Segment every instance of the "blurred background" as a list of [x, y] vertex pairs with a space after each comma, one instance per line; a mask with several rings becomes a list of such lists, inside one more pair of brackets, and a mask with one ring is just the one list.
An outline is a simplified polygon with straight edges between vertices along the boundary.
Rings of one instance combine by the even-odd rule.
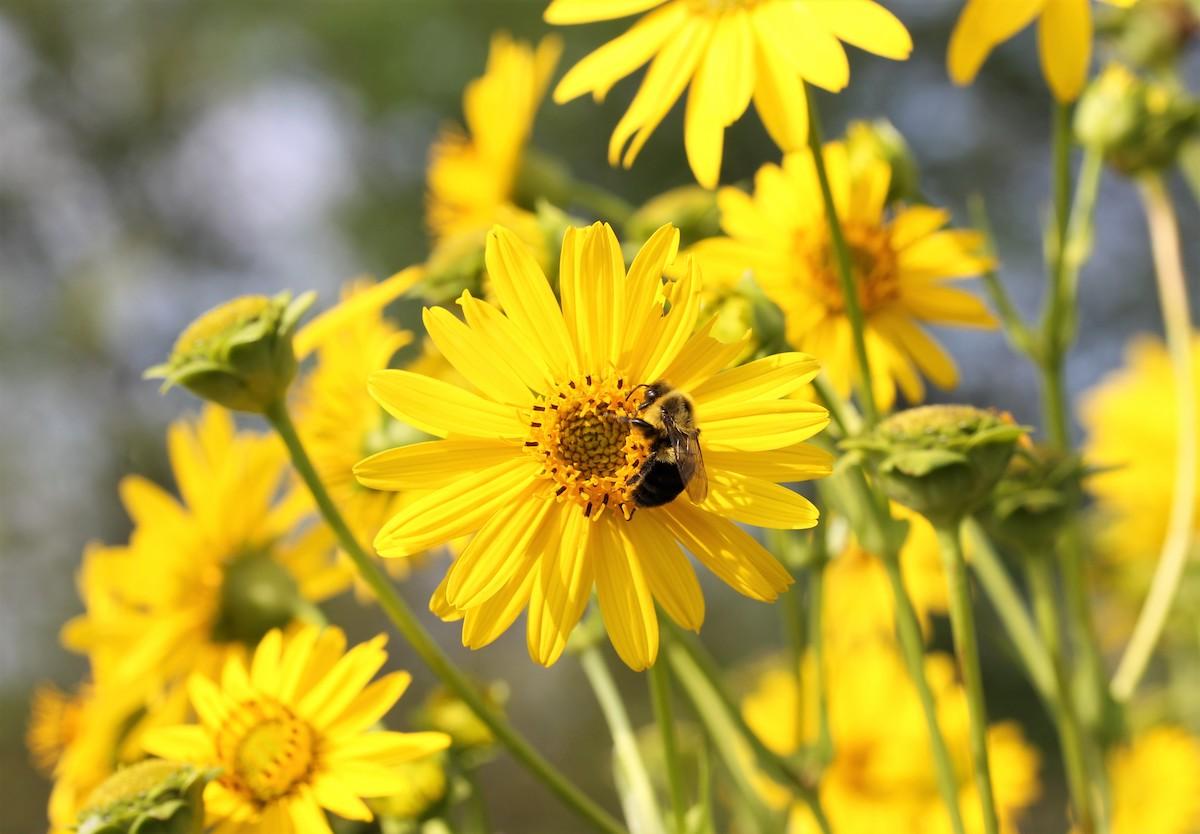
[[[141, 371], [164, 357], [179, 330], [198, 313], [237, 293], [315, 288], [329, 304], [342, 280], [363, 272], [384, 276], [427, 257], [422, 198], [428, 149], [439, 126], [461, 119], [461, 87], [483, 71], [490, 34], [499, 28], [531, 40], [547, 32], [540, 0], [358, 0], [354, 2], [5, 0], [0, 5], [0, 770], [6, 831], [42, 831], [48, 784], [32, 770], [22, 742], [31, 687], [47, 679], [69, 688], [83, 675], [83, 661], [58, 647], [59, 626], [79, 610], [74, 577], [85, 542], [123, 542], [129, 530], [114, 487], [122, 474], [140, 473], [168, 484], [163, 435], [167, 422], [198, 404], [182, 391], [161, 398]], [[977, 191], [988, 199], [1008, 286], [1025, 313], [1037, 310], [1043, 279], [1040, 230], [1047, 208], [1051, 101], [1039, 75], [1032, 32], [997, 51], [973, 88], [957, 89], [947, 80], [943, 55], [960, 0], [888, 0], [916, 38], [914, 58], [901, 66], [852, 51], [853, 80], [845, 94], [820, 97], [830, 136], [852, 118], [888, 117], [906, 135], [921, 165], [923, 192], [964, 220], [967, 198]], [[547, 672], [530, 664], [519, 627], [482, 654], [458, 649], [458, 627], [430, 624], [459, 662], [481, 677], [513, 680], [510, 715], [543, 751], [607, 805], [615, 808], [603, 721], [578, 667], [568, 659]], [[1068, 368], [1076, 395], [1116, 365], [1129, 335], [1159, 328], [1143, 220], [1131, 185], [1108, 176], [1100, 199], [1096, 253], [1082, 278], [1081, 340]], [[600, 108], [588, 100], [542, 108], [533, 143], [588, 178], [636, 202], [691, 180], [682, 151], [681, 108], [656, 132], [631, 172], [604, 164], [609, 131], [637, 87], [626, 80]], [[1034, 374], [994, 332], [939, 332], [963, 371], [960, 390], [932, 395], [1007, 408], [1023, 423], [1039, 422]], [[502, 759], [488, 766], [484, 777], [498, 830], [528, 833], [574, 831], [570, 817], [518, 769]], [[776, 613], [712, 582], [704, 640], [727, 663], [742, 660], [743, 647], [780, 645]], [[989, 701], [997, 717], [1017, 717], [1037, 744], [1053, 745], [1051, 728], [1000, 647], [987, 645]], [[741, 179], [778, 154], [753, 116], [728, 132], [723, 182]], [[619, 22], [565, 30], [564, 68], [628, 24]], [[344, 598], [330, 617], [360, 636], [383, 627], [379, 613]], [[620, 671], [636, 721], [649, 716], [644, 680]], [[1197, 259], [1194, 202], [1183, 200], [1186, 258]], [[421, 611], [436, 578], [425, 574], [403, 588]], [[1044, 808], [1062, 804], [1051, 772]], [[402, 645], [392, 646], [397, 665], [415, 665]]]

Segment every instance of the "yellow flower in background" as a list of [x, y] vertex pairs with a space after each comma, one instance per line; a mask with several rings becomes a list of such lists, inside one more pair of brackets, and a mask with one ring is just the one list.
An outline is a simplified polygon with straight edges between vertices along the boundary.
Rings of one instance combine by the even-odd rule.
[[170, 682], [192, 671], [218, 669], [227, 649], [254, 645], [268, 629], [292, 624], [307, 603], [325, 599], [349, 587], [349, 573], [335, 561], [331, 536], [322, 525], [299, 526], [310, 516], [310, 499], [302, 489], [290, 488], [280, 494], [288, 469], [283, 445], [272, 435], [237, 431], [230, 413], [207, 405], [199, 418], [178, 420], [168, 430], [168, 451], [180, 498], [144, 478], [130, 475], [121, 482], [121, 497], [134, 525], [128, 546], [91, 548], [85, 555], [80, 584], [86, 612], [66, 625], [63, 641], [71, 648], [88, 652], [99, 677], [151, 686]]
[[600, 102], [617, 81], [651, 63], [637, 94], [614, 130], [609, 143], [609, 162], [630, 167], [643, 145], [690, 83], [685, 114], [684, 139], [688, 161], [699, 184], [711, 189], [719, 182], [724, 130], [743, 115], [752, 101], [771, 138], [786, 152], [804, 147], [808, 137], [808, 114], [804, 82], [838, 93], [849, 84], [849, 65], [842, 42], [890, 59], [905, 60], [912, 50], [912, 39], [902, 23], [875, 0], [671, 0], [552, 0], [544, 15], [551, 24], [578, 24], [649, 12], [625, 33], [584, 58], [565, 75], [554, 90], [554, 100], [561, 104], [589, 92]]
[[[734, 522], [782, 528], [807, 528], [816, 523], [817, 511], [806, 499], [780, 485], [829, 473], [830, 457], [802, 443], [825, 427], [829, 417], [822, 407], [786, 397], [816, 375], [816, 362], [800, 353], [780, 354], [736, 368], [727, 368], [744, 345], [719, 343], [697, 325], [699, 276], [694, 268], [680, 281], [664, 285], [661, 275], [678, 248], [678, 231], [665, 225], [645, 244], [627, 271], [612, 228], [599, 224], [567, 231], [559, 271], [561, 305], [530, 252], [511, 232], [498, 226], [488, 238], [487, 268], [500, 308], [464, 294], [460, 301], [465, 322], [440, 307], [425, 310], [425, 325], [434, 344], [475, 391], [402, 370], [379, 371], [371, 377], [371, 393], [396, 418], [443, 439], [378, 453], [355, 468], [361, 483], [379, 489], [429, 488], [432, 492], [406, 506], [382, 530], [374, 545], [382, 556], [405, 557], [459, 536], [475, 533], [436, 592], [431, 607], [445, 618], [463, 617], [463, 643], [473, 649], [491, 643], [527, 608], [527, 643], [532, 658], [546, 666], [558, 659], [595, 586], [606, 628], [619, 655], [634, 670], [653, 664], [658, 648], [657, 602], [683, 628], [699, 629], [705, 605], [696, 576], [680, 544], [733, 588], [757, 600], [774, 600], [792, 581], [778, 561]], [[651, 434], [630, 422], [641, 417], [645, 386], [664, 380], [691, 403], [710, 490], [700, 506], [683, 494], [662, 506], [643, 507], [636, 496], [652, 448]]]
[[207, 819], [223, 834], [273, 834], [292, 831], [308, 834], [331, 834], [326, 810], [346, 819], [369, 821], [374, 817], [363, 799], [407, 792], [406, 764], [447, 748], [450, 737], [434, 732], [404, 733], [372, 730], [404, 693], [411, 676], [396, 671], [370, 683], [387, 661], [383, 635], [346, 651], [346, 637], [340, 629], [308, 626], [285, 642], [280, 630], [271, 630], [256, 648], [251, 664], [232, 656], [224, 664], [219, 681], [197, 673], [189, 678], [187, 690], [199, 724], [157, 728], [147, 733], [143, 744], [150, 753], [169, 759], [220, 768], [220, 775], [204, 789]]
[[[1102, 469], [1087, 479], [1087, 488], [1096, 498], [1105, 523], [1100, 536], [1106, 552], [1121, 560], [1149, 565], [1159, 551], [1165, 537], [1171, 505], [1177, 456], [1178, 412], [1174, 375], [1166, 349], [1157, 338], [1145, 337], [1134, 340], [1127, 349], [1124, 367], [1108, 376], [1084, 398], [1081, 414], [1087, 435], [1083, 454], [1089, 465]], [[1200, 387], [1200, 335], [1195, 335], [1191, 344], [1196, 385]], [[1198, 498], [1196, 519], [1200, 530], [1200, 502]]]
[[1200, 740], [1179, 728], [1159, 727], [1137, 736], [1129, 747], [1119, 749], [1110, 755], [1108, 764], [1112, 796], [1112, 817], [1110, 830], [1115, 834], [1193, 834], [1200, 829]]
[[[903, 662], [893, 644], [877, 641], [830, 651], [827, 660], [827, 697], [834, 758], [822, 775], [819, 792], [832, 829], [842, 834], [948, 834], [952, 829], [938, 788], [923, 710]], [[742, 712], [751, 727], [772, 750], [786, 757], [817, 741], [815, 698], [801, 698], [796, 673], [783, 662], [765, 669], [752, 692], [742, 702]], [[979, 834], [984, 828], [971, 770], [966, 695], [956, 680], [951, 658], [933, 654], [926, 658], [927, 673], [936, 698], [938, 716], [955, 768], [960, 802], [968, 834]], [[1006, 722], [990, 726], [987, 738], [998, 811], [1003, 832], [1016, 832], [1016, 818], [1039, 796], [1038, 755], [1014, 724]], [[819, 830], [804, 804], [794, 803], [790, 817], [789, 834], [817, 834]], [[787, 791], [763, 779], [763, 796], [777, 806], [790, 802]], [[809, 659], [803, 671], [803, 687], [811, 686], [813, 670]]]
[[[894, 597], [884, 564], [877, 556], [866, 552], [852, 535], [840, 552], [824, 568], [823, 636], [827, 643], [836, 642], [851, 645], [866, 641], [895, 638]], [[924, 517], [895, 503], [891, 511], [895, 517], [909, 522], [909, 532], [900, 552], [901, 569], [905, 584], [922, 624], [928, 626], [929, 615], [948, 611], [947, 587], [941, 565], [934, 528]]]
[[455, 128], [443, 129], [432, 149], [428, 177], [427, 220], [437, 246], [461, 235], [481, 236], [497, 221], [512, 224], [520, 232], [538, 227], [533, 215], [514, 206], [516, 181], [538, 109], [562, 50], [559, 39], [547, 36], [535, 48], [501, 33], [493, 36], [485, 74], [465, 87], [463, 105], [467, 134]]
[[[949, 73], [954, 82], [961, 85], [970, 84], [993, 49], [1016, 34], [1037, 19], [1039, 48], [1043, 73], [1055, 97], [1062, 102], [1073, 102], [1082, 92], [1091, 62], [1093, 31], [1091, 1], [1087, 0], [968, 0], [951, 36], [948, 54]], [[1129, 7], [1137, 0], [1104, 0], [1112, 6]]]
[[[844, 143], [829, 143], [823, 152], [835, 201], [851, 254], [854, 278], [865, 323], [865, 338], [874, 380], [876, 401], [886, 410], [894, 402], [897, 384], [911, 404], [925, 396], [919, 369], [941, 388], [954, 387], [958, 377], [953, 361], [921, 325], [926, 324], [992, 328], [996, 322], [978, 297], [946, 285], [949, 281], [975, 276], [991, 265], [982, 252], [982, 236], [972, 231], [943, 229], [951, 217], [946, 210], [920, 205], [905, 206], [892, 213], [885, 207], [892, 171], [883, 159], [870, 159], [851, 166]], [[819, 358], [833, 386], [847, 395], [858, 375], [849, 321], [811, 153], [806, 150], [785, 156], [782, 165], [767, 164], [757, 171], [753, 195], [734, 188], [720, 189], [721, 225], [727, 236], [699, 242], [689, 252], [697, 259], [708, 280], [720, 286], [736, 285], [748, 273], [784, 313], [787, 339], [796, 348]]]

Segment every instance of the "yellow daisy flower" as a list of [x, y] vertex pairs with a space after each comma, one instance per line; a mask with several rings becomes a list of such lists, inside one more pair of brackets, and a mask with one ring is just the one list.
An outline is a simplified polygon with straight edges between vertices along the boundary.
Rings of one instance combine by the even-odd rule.
[[[1083, 449], [1086, 461], [1102, 470], [1086, 480], [1089, 491], [1095, 496], [1106, 523], [1101, 536], [1106, 552], [1119, 559], [1146, 564], [1156, 556], [1167, 532], [1177, 457], [1178, 422], [1174, 375], [1165, 346], [1155, 338], [1145, 337], [1135, 340], [1127, 349], [1124, 367], [1110, 375], [1084, 398], [1081, 415], [1088, 436]], [[1191, 344], [1196, 385], [1200, 388], [1200, 335], [1195, 335]], [[1200, 520], [1200, 502], [1198, 498], [1196, 519]]]
[[362, 799], [404, 793], [407, 789], [404, 765], [449, 747], [449, 736], [434, 732], [403, 733], [371, 730], [399, 700], [411, 678], [406, 672], [395, 672], [369, 683], [387, 661], [384, 634], [346, 651], [346, 637], [340, 629], [309, 626], [286, 642], [278, 629], [268, 633], [257, 647], [249, 664], [234, 656], [225, 661], [219, 681], [196, 673], [188, 679], [188, 692], [199, 723], [154, 729], [145, 736], [144, 747], [154, 755], [220, 769], [220, 775], [206, 786], [204, 797], [208, 820], [219, 834], [332, 833], [325, 810], [345, 819], [370, 821], [374, 816]]
[[227, 649], [254, 644], [268, 629], [294, 622], [298, 606], [330, 597], [349, 586], [349, 572], [335, 562], [331, 536], [322, 525], [296, 530], [311, 512], [307, 492], [292, 487], [279, 497], [288, 469], [284, 447], [271, 435], [236, 431], [231, 414], [209, 405], [198, 419], [180, 420], [168, 430], [168, 450], [181, 500], [146, 479], [133, 475], [121, 481], [121, 496], [135, 526], [128, 546], [91, 548], [85, 555], [80, 584], [86, 612], [66, 625], [63, 638], [68, 647], [89, 653], [99, 676], [118, 680], [167, 683], [195, 669], [217, 669]]
[[[830, 728], [835, 757], [820, 779], [820, 798], [832, 828], [841, 834], [877, 834], [882, 831], [948, 834], [952, 829], [938, 788], [923, 710], [902, 660], [892, 644], [876, 641], [829, 652], [826, 674]], [[796, 674], [781, 662], [763, 672], [752, 692], [742, 701], [743, 716], [765, 744], [781, 755], [789, 756], [817, 741], [817, 720], [814, 698], [801, 699]], [[927, 672], [936, 697], [938, 716], [955, 767], [960, 802], [968, 834], [984, 831], [978, 798], [970, 769], [969, 726], [965, 694], [956, 679], [952, 660], [940, 654], [927, 657]], [[998, 809], [1003, 832], [1015, 832], [1018, 816], [1038, 797], [1038, 754], [1013, 723], [1006, 722], [990, 726], [987, 740]], [[762, 780], [763, 797], [776, 806], [792, 804], [788, 834], [817, 834], [820, 830], [803, 803], [794, 803], [784, 788]], [[802, 686], [809, 687], [813, 670], [809, 659], [804, 668]]]
[[[1040, 56], [1044, 75], [1055, 97], [1062, 102], [1071, 102], [1078, 98], [1086, 82], [1091, 59], [1093, 32], [1091, 0], [968, 0], [951, 36], [948, 54], [948, 69], [953, 82], [962, 85], [970, 84], [993, 49], [1017, 34], [1037, 18]], [[1130, 7], [1137, 0], [1103, 0], [1112, 6]]]
[[849, 66], [842, 41], [889, 59], [905, 60], [912, 50], [912, 39], [902, 23], [875, 0], [644, 0], [552, 0], [544, 15], [547, 23], [578, 24], [649, 12], [625, 33], [587, 56], [567, 73], [554, 90], [554, 100], [561, 104], [589, 92], [600, 102], [616, 82], [651, 62], [639, 91], [612, 134], [609, 145], [609, 164], [630, 167], [643, 145], [690, 83], [685, 116], [684, 145], [692, 171], [701, 185], [712, 189], [719, 182], [724, 130], [742, 116], [752, 101], [771, 138], [786, 152], [804, 148], [809, 135], [805, 82], [837, 93], [849, 84]]
[[467, 134], [455, 127], [442, 130], [432, 149], [428, 175], [427, 220], [437, 245], [460, 235], [483, 235], [492, 224], [505, 221], [519, 229], [538, 229], [533, 215], [514, 206], [516, 180], [538, 108], [562, 50], [558, 38], [546, 37], [535, 48], [501, 33], [493, 36], [485, 74], [467, 85], [462, 98]]
[[[865, 336], [878, 405], [885, 410], [894, 402], [897, 384], [910, 402], [920, 402], [925, 391], [917, 368], [942, 388], [957, 384], [957, 372], [951, 357], [920, 327], [921, 323], [989, 328], [997, 324], [980, 299], [945, 283], [979, 274], [989, 266], [981, 235], [972, 231], [946, 230], [949, 212], [924, 205], [905, 206], [892, 212], [884, 206], [892, 174], [888, 163], [876, 157], [851, 166], [844, 143], [829, 143], [824, 156], [837, 209], [852, 256], [853, 273], [865, 322]], [[808, 150], [786, 155], [781, 165], [766, 164], [756, 173], [754, 194], [724, 187], [718, 194], [722, 228], [728, 236], [701, 241], [690, 250], [710, 280], [725, 286], [736, 285], [748, 272], [785, 314], [787, 340], [795, 347], [820, 359], [833, 386], [846, 395], [858, 376], [852, 337], [812, 156]]]
[[1200, 829], [1200, 740], [1181, 729], [1160, 726], [1136, 737], [1131, 745], [1110, 755], [1108, 764], [1112, 794], [1111, 834], [1193, 834]]
[[[704, 597], [682, 546], [737, 591], [756, 599], [772, 600], [792, 582], [787, 570], [736, 522], [791, 529], [815, 525], [818, 513], [809, 501], [780, 485], [828, 473], [830, 456], [803, 443], [829, 422], [824, 408], [786, 397], [814, 377], [818, 367], [810, 357], [789, 352], [723, 371], [744, 346], [717, 342], [698, 322], [699, 271], [665, 287], [660, 276], [678, 248], [678, 231], [666, 225], [651, 237], [626, 271], [618, 240], [606, 224], [566, 232], [559, 269], [561, 305], [528, 249], [509, 231], [498, 226], [489, 236], [485, 261], [500, 309], [465, 293], [460, 300], [465, 323], [443, 308], [426, 309], [424, 318], [431, 340], [478, 392], [402, 370], [377, 371], [370, 379], [371, 393], [394, 417], [443, 439], [378, 453], [357, 465], [356, 474], [365, 485], [381, 489], [430, 488], [431, 493], [405, 507], [382, 529], [374, 545], [381, 556], [404, 557], [459, 536], [475, 533], [435, 594], [432, 607], [445, 618], [464, 617], [463, 644], [476, 649], [495, 640], [525, 608], [530, 656], [543, 665], [555, 663], [596, 587], [606, 628], [620, 657], [635, 670], [653, 664], [658, 648], [657, 602], [682, 627], [698, 630], [704, 615]], [[637, 491], [652, 452], [651, 433], [633, 423], [644, 415], [645, 386], [664, 380], [690, 402], [711, 490], [700, 506], [685, 496], [653, 508], [640, 506]]]

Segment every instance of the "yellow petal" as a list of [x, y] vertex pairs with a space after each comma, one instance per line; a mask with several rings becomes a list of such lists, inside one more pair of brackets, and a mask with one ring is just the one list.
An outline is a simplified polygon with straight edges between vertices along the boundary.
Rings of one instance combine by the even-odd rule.
[[659, 5], [666, 0], [553, 0], [544, 13], [544, 19], [548, 24], [565, 25], [615, 19], [646, 11]]
[[741, 523], [777, 529], [807, 529], [816, 525], [819, 515], [817, 508], [807, 499], [779, 484], [708, 466], [710, 492], [702, 507]]
[[845, 42], [877, 55], [898, 60], [908, 59], [913, 47], [911, 36], [901, 21], [883, 6], [873, 0], [843, 0], [833, 3], [822, 0], [810, 0], [805, 5], [808, 11], [825, 25], [833, 35]]
[[330, 770], [340, 773], [350, 763], [391, 765], [423, 758], [447, 748], [450, 743], [450, 736], [439, 732], [406, 732], [378, 731], [359, 735], [346, 739], [340, 740], [327, 751]]
[[758, 38], [756, 53], [756, 82], [753, 99], [757, 111], [768, 133], [776, 144], [784, 151], [794, 151], [804, 148], [808, 139], [809, 123], [806, 94], [800, 78], [773, 44], [762, 38]]
[[849, 83], [849, 63], [843, 47], [818, 18], [813, 15], [807, 6], [782, 3], [761, 4], [751, 13], [756, 35], [760, 42], [769, 42], [795, 72], [805, 81], [832, 92], [840, 92]]
[[296, 333], [293, 342], [293, 349], [297, 359], [303, 359], [319, 346], [334, 337], [341, 331], [363, 317], [379, 314], [387, 305], [407, 292], [423, 279], [425, 274], [424, 267], [416, 266], [406, 269], [362, 291], [355, 293], [315, 318]]
[[738, 119], [749, 105], [755, 82], [754, 37], [746, 11], [739, 9], [718, 18], [710, 43], [699, 65], [690, 90], [685, 115], [685, 148], [690, 165], [698, 183], [707, 188], [715, 188], [719, 179], [724, 129]]
[[597, 538], [603, 538], [602, 548], [596, 555], [595, 573], [599, 605], [607, 633], [618, 655], [633, 671], [643, 671], [653, 664], [657, 656], [659, 641], [659, 631], [653, 596], [632, 542], [622, 529], [624, 522], [602, 518], [595, 526], [599, 529]]
[[341, 717], [343, 711], [366, 686], [383, 666], [388, 657], [383, 647], [386, 638], [381, 635], [371, 641], [357, 645], [338, 661], [330, 671], [311, 689], [303, 694], [296, 706], [297, 712], [306, 717], [315, 727], [323, 729]]
[[463, 610], [480, 605], [492, 597], [515, 575], [527, 568], [535, 555], [530, 546], [548, 513], [558, 508], [554, 501], [535, 498], [531, 498], [503, 508], [489, 519], [455, 561], [449, 573], [446, 595], [448, 602], [457, 609]]
[[762, 452], [753, 452], [714, 450], [704, 450], [706, 467], [714, 470], [721, 469], [777, 483], [792, 483], [825, 476], [831, 473], [834, 459], [831, 454], [815, 446], [803, 443], [789, 447]]
[[1013, 36], [1031, 22], [1046, 4], [1048, 0], [969, 0], [957, 22], [951, 35], [947, 58], [950, 77], [956, 84], [963, 85], [971, 83], [994, 46]]
[[617, 525], [620, 533], [628, 541], [628, 551], [635, 554], [653, 597], [680, 627], [698, 632], [704, 620], [705, 608], [704, 598], [692, 566], [668, 530], [650, 513], [638, 513], [629, 523]]
[[[317, 813], [324, 808], [345, 819], [353, 820], [370, 821], [373, 817], [371, 810], [362, 800], [359, 793], [352, 789], [340, 775], [334, 775], [327, 772], [319, 772], [313, 781], [311, 789], [308, 794], [318, 806]], [[311, 812], [306, 808], [298, 814], [293, 812], [293, 820], [296, 825], [297, 834], [309, 831], [309, 826], [317, 825], [313, 820], [306, 818]], [[299, 807], [305, 807], [298, 803], [294, 804]], [[319, 827], [311, 830], [320, 831]]]
[[951, 388], [957, 385], [958, 379], [957, 371], [952, 359], [948, 355], [919, 325], [902, 315], [890, 313], [873, 317], [872, 325], [889, 338], [897, 347], [908, 355], [916, 364], [934, 383], [943, 388]]
[[794, 580], [779, 562], [746, 532], [731, 522], [684, 501], [676, 501], [653, 511], [662, 516], [668, 528], [681, 544], [719, 578], [744, 595], [763, 601], [774, 601]]
[[491, 467], [521, 457], [521, 448], [517, 443], [478, 438], [453, 438], [412, 444], [382, 451], [362, 460], [354, 466], [354, 474], [360, 484], [371, 489], [399, 491], [404, 490], [425, 490], [437, 488], [478, 469]]
[[636, 368], [643, 352], [648, 348], [662, 321], [663, 273], [667, 266], [675, 260], [679, 244], [679, 230], [668, 224], [659, 228], [643, 246], [632, 263], [626, 281], [626, 324], [621, 329], [621, 344], [618, 367]]
[[214, 760], [215, 754], [213, 748], [212, 737], [207, 729], [199, 724], [149, 728], [141, 737], [141, 745], [147, 753], [165, 758], [190, 762], [206, 762]]
[[722, 402], [699, 412], [704, 447], [748, 451], [762, 451], [790, 446], [808, 439], [826, 427], [829, 421], [828, 411], [818, 405], [798, 400], [783, 400], [747, 403]]
[[271, 629], [260, 641], [254, 652], [251, 664], [250, 679], [255, 689], [273, 694], [278, 694], [279, 676], [281, 666], [282, 634], [279, 629]]
[[397, 419], [435, 436], [462, 435], [485, 438], [522, 438], [528, 433], [528, 426], [520, 418], [518, 408], [487, 400], [456, 385], [405, 370], [388, 369], [370, 373], [368, 380], [368, 389], [375, 400], [390, 414]]
[[530, 390], [503, 357], [491, 352], [486, 340], [444, 307], [424, 308], [423, 321], [430, 338], [446, 360], [487, 398], [500, 403], [527, 406], [531, 400]]
[[560, 380], [570, 377], [578, 364], [566, 328], [559, 305], [545, 277], [526, 244], [509, 230], [497, 225], [489, 232], [485, 252], [485, 261], [492, 288], [506, 314], [529, 342], [539, 347], [542, 359]]
[[980, 274], [991, 266], [991, 261], [982, 254], [983, 238], [980, 233], [968, 230], [948, 230], [930, 234], [911, 244], [897, 252], [897, 266], [902, 282], [920, 281], [972, 277]]
[[927, 286], [913, 292], [902, 292], [900, 303], [916, 317], [935, 323], [994, 329], [999, 324], [980, 298], [961, 290], [932, 286]]
[[752, 335], [747, 333], [743, 338], [731, 343], [723, 343], [709, 335], [717, 320], [714, 316], [688, 340], [662, 375], [670, 384], [689, 392], [720, 369], [724, 368], [744, 353]]
[[544, 393], [554, 386], [553, 373], [540, 354], [536, 345], [524, 336], [516, 325], [497, 308], [472, 296], [467, 290], [457, 301], [462, 309], [467, 323], [493, 354], [509, 364], [513, 371], [531, 390]]
[[641, 367], [633, 366], [630, 371], [632, 377], [643, 380], [655, 380], [660, 379], [693, 334], [699, 313], [698, 289], [701, 284], [698, 268], [694, 262], [689, 262], [685, 276], [668, 287], [667, 294], [671, 304], [669, 311], [646, 333], [647, 343], [640, 352], [640, 357], [644, 363]]
[[362, 732], [383, 719], [407, 689], [412, 679], [408, 672], [393, 672], [373, 682], [354, 697], [339, 719], [330, 723], [326, 730], [329, 735], [351, 735]]
[[1071, 102], [1078, 98], [1086, 82], [1091, 59], [1092, 39], [1091, 0], [1048, 0], [1041, 18], [1038, 32], [1040, 57], [1043, 69], [1052, 92], [1060, 102]]
[[687, 10], [683, 4], [673, 3], [667, 7], [657, 10], [638, 21], [628, 31], [592, 52], [568, 71], [554, 90], [553, 98], [556, 103], [565, 103], [587, 92], [592, 92], [597, 101], [603, 100], [616, 82], [632, 73], [648, 61], [686, 18]]
[[488, 601], [477, 607], [463, 613], [462, 646], [475, 650], [482, 648], [493, 642], [508, 629], [528, 604], [537, 570], [535, 559], [532, 567], [527, 568], [510, 578], [509, 582]]
[[593, 582], [596, 541], [595, 529], [600, 525], [587, 520], [576, 506], [558, 508], [567, 515], [562, 540], [542, 554], [532, 585], [527, 624], [527, 645], [531, 657], [540, 664], [549, 667], [559, 658], [590, 597]]
[[890, 226], [890, 236], [892, 245], [895, 250], [901, 250], [935, 232], [947, 224], [951, 218], [948, 211], [928, 206], [918, 205], [906, 207], [898, 211]]
[[608, 224], [597, 223], [585, 229], [568, 229], [562, 244], [559, 280], [563, 314], [583, 368], [592, 369], [609, 368], [615, 363], [619, 342], [618, 331], [627, 325], [624, 318], [625, 296], [625, 280], [624, 262], [616, 236]]
[[777, 399], [785, 397], [809, 383], [819, 373], [819, 363], [813, 358], [803, 353], [789, 352], [761, 358], [735, 368], [725, 370], [693, 389], [691, 393], [697, 404], [705, 407], [726, 402], [745, 402], [750, 400]]

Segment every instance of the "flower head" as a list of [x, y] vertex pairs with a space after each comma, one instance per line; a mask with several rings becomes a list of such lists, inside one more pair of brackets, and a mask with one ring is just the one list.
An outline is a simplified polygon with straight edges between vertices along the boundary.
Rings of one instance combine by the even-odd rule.
[[[1036, 19], [1039, 23], [1038, 37], [1043, 72], [1054, 96], [1061, 102], [1075, 101], [1083, 90], [1091, 60], [1093, 30], [1090, 0], [968, 0], [951, 36], [948, 55], [950, 77], [959, 85], [970, 84], [993, 49], [1022, 30]], [[1137, 0], [1104, 0], [1110, 5], [1129, 7]]]
[[223, 826], [220, 830], [240, 833], [294, 831], [316, 834], [331, 832], [324, 809], [346, 819], [370, 821], [374, 816], [362, 798], [386, 796], [406, 790], [403, 765], [447, 748], [450, 738], [438, 732], [404, 733], [371, 730], [402, 696], [411, 676], [399, 671], [369, 683], [387, 661], [383, 635], [346, 651], [346, 636], [338, 629], [309, 626], [285, 641], [278, 629], [267, 634], [256, 649], [251, 663], [230, 656], [217, 680], [198, 674], [188, 680], [188, 692], [199, 723], [157, 729], [147, 734], [143, 745], [153, 754], [220, 770], [219, 776], [207, 786], [204, 797], [209, 820]]
[[[773, 600], [792, 581], [786, 570], [735, 522], [798, 529], [816, 524], [816, 510], [806, 499], [778, 484], [826, 474], [829, 456], [802, 444], [829, 421], [824, 408], [786, 397], [811, 379], [818, 367], [808, 356], [789, 352], [723, 371], [744, 346], [717, 342], [704, 326], [697, 330], [699, 275], [693, 268], [681, 281], [663, 286], [661, 274], [678, 246], [678, 232], [667, 226], [652, 235], [627, 272], [616, 237], [606, 224], [567, 232], [560, 262], [561, 306], [528, 249], [510, 231], [497, 227], [488, 238], [487, 267], [500, 309], [466, 294], [460, 300], [465, 322], [444, 309], [426, 309], [424, 322], [433, 342], [475, 391], [400, 370], [377, 371], [369, 380], [373, 395], [394, 417], [442, 439], [374, 454], [355, 468], [360, 482], [379, 489], [429, 489], [386, 524], [374, 543], [381, 556], [404, 557], [464, 534], [475, 534], [435, 594], [432, 607], [446, 618], [464, 618], [463, 642], [474, 649], [492, 642], [528, 608], [528, 647], [535, 660], [548, 666], [559, 657], [595, 586], [607, 630], [620, 656], [636, 670], [653, 664], [658, 646], [657, 602], [681, 626], [698, 630], [705, 610], [700, 588], [680, 543], [732, 587], [758, 600]], [[646, 387], [663, 380], [678, 395], [671, 400], [686, 425], [696, 467], [702, 460], [711, 489], [699, 506], [686, 495], [683, 470], [663, 458], [656, 496], [676, 498], [653, 508], [638, 496], [648, 462], [664, 447], [642, 420], [651, 415]]]
[[214, 774], [185, 764], [161, 760], [146, 760], [119, 770], [102, 783], [89, 797], [77, 828], [78, 834], [202, 834], [204, 827], [204, 807], [202, 797], [206, 783]]
[[[949, 212], [922, 205], [899, 208], [892, 216], [885, 208], [893, 173], [883, 158], [866, 158], [853, 165], [845, 145], [831, 142], [823, 151], [834, 197], [852, 257], [852, 267], [865, 323], [865, 336], [878, 404], [887, 409], [894, 401], [897, 384], [910, 402], [919, 402], [925, 393], [918, 369], [943, 388], [957, 384], [957, 372], [950, 356], [921, 328], [922, 323], [992, 328], [996, 322], [978, 298], [945, 285], [949, 281], [977, 275], [990, 266], [979, 233], [944, 229]], [[758, 171], [752, 196], [734, 188], [722, 188], [718, 196], [726, 236], [701, 242], [691, 250], [709, 280], [721, 286], [736, 285], [748, 272], [785, 314], [787, 340], [795, 347], [820, 358], [833, 386], [847, 394], [858, 374], [852, 346], [852, 331], [825, 219], [820, 188], [811, 154], [804, 151], [785, 156], [782, 165], [767, 164]]]
[[575, 24], [623, 17], [639, 12], [649, 12], [624, 34], [584, 58], [567, 73], [554, 90], [554, 100], [562, 104], [588, 92], [601, 101], [616, 82], [650, 62], [644, 82], [610, 138], [609, 161], [630, 167], [648, 138], [690, 84], [685, 117], [685, 148], [692, 171], [701, 185], [713, 189], [719, 180], [724, 130], [738, 120], [753, 101], [767, 132], [785, 152], [803, 148], [809, 135], [805, 82], [837, 93], [849, 84], [849, 66], [842, 41], [887, 58], [906, 60], [912, 48], [911, 37], [901, 22], [875, 0], [641, 0], [599, 3], [594, 0], [552, 0], [544, 19], [553, 24]]

